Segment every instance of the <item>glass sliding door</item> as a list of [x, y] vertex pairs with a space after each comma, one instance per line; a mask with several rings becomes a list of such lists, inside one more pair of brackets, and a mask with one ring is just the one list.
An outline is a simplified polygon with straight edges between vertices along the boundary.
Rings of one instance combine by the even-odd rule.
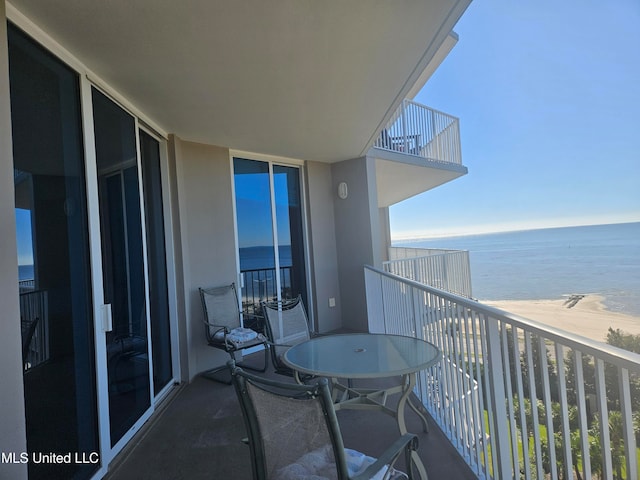
[[308, 306], [307, 299], [305, 272], [305, 262], [303, 230], [300, 180], [299, 169], [294, 167], [274, 165], [273, 170], [274, 195], [276, 208], [276, 221], [282, 297], [287, 298], [294, 298], [298, 295], [302, 295], [305, 305]]
[[[138, 124], [136, 119], [13, 25], [9, 25], [8, 32], [16, 227], [19, 271], [20, 317], [15, 319], [22, 327], [23, 362], [29, 479], [84, 479], [105, 471], [108, 463], [152, 412], [154, 399], [166, 393], [173, 381], [173, 372], [167, 255], [162, 186], [161, 141]], [[38, 459], [38, 455], [69, 454], [86, 461], [53, 463]], [[98, 312], [112, 312], [103, 319]]]
[[[79, 84], [79, 76], [47, 52], [16, 28], [10, 25], [8, 29], [16, 220], [20, 282], [20, 319], [22, 334], [27, 446], [29, 458], [38, 458], [38, 454], [77, 452], [87, 458], [99, 451], [93, 310], [89, 254], [88, 217]], [[35, 463], [28, 463], [29, 479], [55, 479], [88, 478], [100, 467], [99, 463]]]
[[267, 162], [238, 158], [234, 158], [234, 179], [240, 267], [243, 284], [242, 297], [244, 312], [250, 315], [256, 312], [260, 301], [294, 298], [300, 293], [306, 301], [305, 263], [300, 186], [300, 173], [298, 168], [289, 166], [273, 165]]
[[169, 304], [167, 273], [167, 253], [165, 241], [165, 234], [160, 155], [160, 145], [157, 139], [140, 129], [139, 135], [144, 197], [144, 206], [146, 227], [151, 333], [154, 395], [159, 394], [173, 379], [171, 348]]
[[243, 310], [250, 315], [257, 313], [260, 301], [277, 298], [278, 285], [276, 279], [276, 260], [274, 244], [269, 164], [265, 162], [234, 158], [234, 176], [240, 267], [243, 280], [242, 297]]
[[111, 445], [115, 445], [151, 406], [150, 372], [145, 267], [139, 181], [136, 131], [134, 118], [97, 90], [93, 88], [92, 93], [100, 216], [104, 302], [111, 305], [112, 329], [106, 333], [109, 418]]

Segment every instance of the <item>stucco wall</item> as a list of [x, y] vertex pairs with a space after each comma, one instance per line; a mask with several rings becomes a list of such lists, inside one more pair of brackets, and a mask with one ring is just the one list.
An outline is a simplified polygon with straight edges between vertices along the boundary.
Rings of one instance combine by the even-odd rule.
[[[0, 2], [0, 237], [2, 241], [0, 252], [0, 304], [2, 308], [0, 316], [0, 411], [0, 452], [7, 453], [14, 452], [18, 455], [22, 452], [26, 452], [26, 440], [21, 351], [20, 315], [19, 306], [17, 255], [14, 202], [13, 169], [9, 91], [6, 20], [4, 2]], [[0, 478], [27, 479], [27, 465], [4, 463], [0, 463]]]
[[390, 224], [389, 207], [379, 208], [380, 230], [380, 242], [379, 249], [380, 247], [379, 257], [381, 262], [387, 261], [389, 260], [388, 253], [388, 248], [391, 244]]
[[[169, 146], [175, 169], [177, 194], [175, 200], [178, 205], [175, 217], [179, 219], [174, 226], [178, 286], [182, 285], [183, 303], [178, 298], [182, 376], [184, 380], [189, 380], [202, 371], [227, 361], [228, 355], [206, 346], [202, 322], [203, 316], [198, 291], [199, 286], [215, 286], [237, 281], [236, 248], [235, 242], [232, 179], [232, 168], [227, 148], [187, 142], [172, 136]], [[307, 307], [315, 320], [318, 332], [326, 332], [344, 327], [336, 239], [336, 222], [334, 206], [335, 188], [331, 165], [307, 161], [305, 169], [308, 236], [312, 300]], [[335, 308], [329, 305], [329, 298], [335, 299]], [[361, 267], [358, 275], [362, 277]]]
[[[328, 332], [342, 327], [341, 316], [341, 308], [340, 283], [338, 277], [338, 263], [333, 202], [335, 195], [330, 164], [307, 161], [306, 166], [307, 201], [308, 207], [308, 228], [312, 284], [313, 312], [317, 330], [322, 333]], [[332, 297], [335, 301], [335, 306], [331, 307], [328, 302]]]
[[380, 266], [380, 216], [377, 204], [377, 196], [375, 176], [375, 166], [372, 159], [364, 157], [332, 164], [332, 177], [335, 192], [340, 181], [348, 184], [348, 197], [344, 200], [335, 196], [334, 207], [339, 276], [341, 290], [343, 327], [358, 331], [368, 331], [364, 278], [364, 265]]
[[183, 141], [174, 137], [174, 149], [178, 192], [182, 265], [178, 267], [184, 280], [184, 308], [181, 328], [184, 332], [187, 351], [183, 358], [189, 379], [203, 371], [226, 362], [228, 355], [207, 345], [204, 333], [203, 316], [198, 287], [209, 287], [237, 282], [236, 254], [234, 232], [234, 223], [231, 168], [228, 149]]

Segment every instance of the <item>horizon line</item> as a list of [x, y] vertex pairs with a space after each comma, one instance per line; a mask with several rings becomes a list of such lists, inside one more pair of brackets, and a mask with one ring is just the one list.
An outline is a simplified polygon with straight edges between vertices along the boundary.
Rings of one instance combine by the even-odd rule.
[[464, 237], [480, 235], [485, 235], [499, 233], [511, 233], [538, 230], [595, 226], [616, 225], [640, 223], [640, 219], [635, 220], [630, 220], [601, 223], [576, 223], [556, 225], [538, 226], [520, 227], [508, 226], [491, 228], [489, 225], [487, 230], [479, 229], [468, 232], [449, 232], [429, 234], [418, 234], [403, 236], [395, 236], [391, 233], [391, 243], [400, 241], [407, 242], [415, 242], [425, 240], [430, 240], [444, 238]]

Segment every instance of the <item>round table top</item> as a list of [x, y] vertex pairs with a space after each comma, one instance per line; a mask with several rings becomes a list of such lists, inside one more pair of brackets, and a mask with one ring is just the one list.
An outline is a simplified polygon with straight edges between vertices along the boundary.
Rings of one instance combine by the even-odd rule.
[[431, 343], [411, 337], [385, 334], [337, 334], [317, 337], [294, 346], [285, 352], [283, 359], [284, 363], [293, 369], [302, 373], [331, 377], [346, 378], [379, 378], [413, 373], [430, 367], [440, 359], [440, 350]]

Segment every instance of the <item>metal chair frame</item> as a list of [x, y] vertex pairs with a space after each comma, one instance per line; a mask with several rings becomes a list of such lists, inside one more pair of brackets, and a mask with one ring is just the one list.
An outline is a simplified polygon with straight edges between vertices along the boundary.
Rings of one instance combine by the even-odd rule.
[[[386, 466], [393, 466], [403, 452], [408, 470], [407, 474], [410, 480], [414, 478], [412, 458], [412, 452], [418, 448], [418, 436], [408, 433], [403, 435], [394, 441], [380, 457], [357, 476], [349, 477], [342, 437], [330, 392], [327, 379], [321, 378], [309, 385], [305, 384], [284, 383], [250, 374], [229, 361], [227, 365], [231, 372], [232, 379], [241, 408], [247, 431], [251, 454], [252, 470], [254, 480], [269, 480], [266, 454], [259, 415], [249, 392], [249, 386], [257, 388], [270, 395], [295, 399], [314, 399], [320, 403], [331, 443], [337, 471], [337, 480], [360, 480], [369, 479]], [[304, 424], [297, 428], [305, 428]]]
[[276, 332], [274, 328], [274, 323], [278, 321], [277, 316], [282, 312], [290, 311], [297, 308], [301, 317], [300, 321], [304, 320], [305, 331], [300, 330], [301, 341], [307, 340], [317, 335], [310, 330], [308, 319], [301, 296], [299, 294], [296, 298], [288, 300], [276, 301], [261, 301], [261, 308], [265, 323], [265, 332], [269, 341], [272, 363], [276, 373], [288, 376], [294, 376], [294, 371], [282, 362], [278, 350], [280, 348], [285, 348], [293, 346], [292, 344], [279, 343], [280, 339], [276, 338]]
[[[260, 372], [265, 372], [268, 364], [268, 343], [265, 337], [259, 333], [257, 338], [239, 346], [234, 344], [228, 336], [233, 328], [242, 326], [241, 317], [241, 311], [238, 304], [238, 298], [235, 283], [225, 286], [209, 288], [198, 288], [203, 308], [206, 339], [209, 346], [226, 351], [230, 356], [232, 361], [236, 361], [235, 352], [262, 345], [264, 349], [264, 363], [262, 368], [258, 368], [242, 363], [243, 368]], [[212, 312], [207, 303], [207, 295], [229, 295], [232, 291], [235, 307], [233, 314], [227, 313], [227, 319], [224, 314], [218, 316], [217, 312]], [[231, 381], [220, 377], [217, 373], [228, 370], [225, 364], [218, 367], [205, 371], [201, 375], [209, 379], [231, 385]], [[221, 332], [223, 338], [218, 338]]]

